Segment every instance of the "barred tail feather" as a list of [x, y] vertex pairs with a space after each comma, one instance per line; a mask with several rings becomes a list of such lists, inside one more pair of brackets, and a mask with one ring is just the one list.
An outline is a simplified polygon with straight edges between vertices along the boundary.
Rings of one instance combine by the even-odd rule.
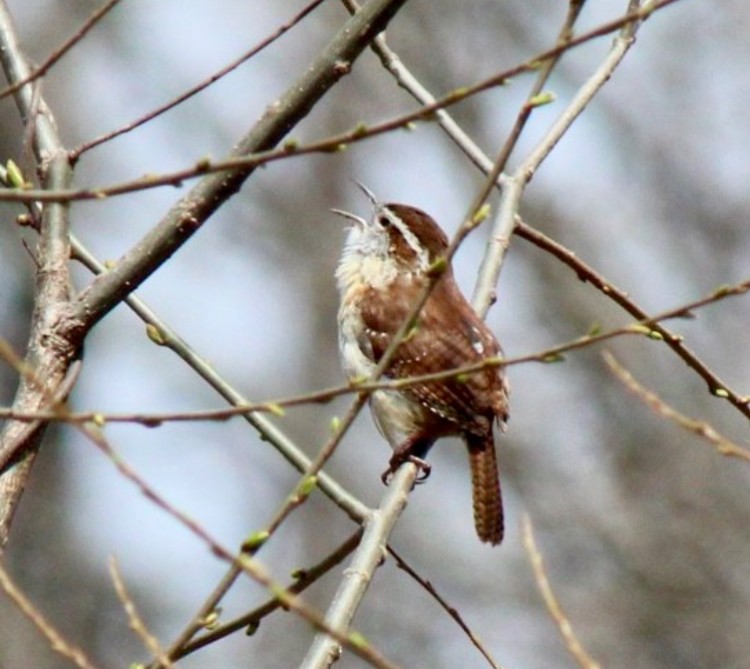
[[486, 437], [480, 437], [468, 434], [467, 439], [472, 480], [474, 521], [477, 533], [481, 541], [496, 545], [502, 541], [504, 532], [504, 525], [502, 501], [497, 460], [494, 442], [491, 434]]

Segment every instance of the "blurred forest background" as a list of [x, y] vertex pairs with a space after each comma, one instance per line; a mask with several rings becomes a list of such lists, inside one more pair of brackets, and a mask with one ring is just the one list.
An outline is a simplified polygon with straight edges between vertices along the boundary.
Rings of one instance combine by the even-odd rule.
[[[482, 546], [473, 535], [467, 462], [462, 448], [447, 440], [432, 450], [432, 478], [414, 492], [391, 542], [452, 603], [506, 669], [575, 666], [539, 594], [519, 533], [522, 513], [530, 513], [552, 585], [584, 646], [603, 667], [744, 668], [750, 655], [750, 463], [720, 456], [709, 443], [655, 414], [606, 370], [600, 354], [606, 346], [642, 382], [680, 411], [710, 423], [741, 445], [747, 442], [747, 419], [703, 383], [664, 343], [644, 337], [626, 337], [570, 353], [560, 365], [529, 363], [508, 368], [513, 390], [509, 431], [498, 441], [509, 528], [500, 548]], [[750, 90], [750, 8], [742, 1], [682, 0], [656, 13], [643, 25], [623, 64], [554, 150], [524, 194], [524, 221], [564, 244], [651, 314], [673, 308], [749, 278]], [[334, 270], [345, 233], [331, 206], [365, 214], [368, 206], [350, 179], [363, 181], [383, 200], [421, 206], [453, 234], [484, 179], [433, 122], [350, 146], [346, 152], [293, 157], [261, 168], [137, 293], [250, 399], [292, 396], [343, 382], [336, 342]], [[150, 502], [77, 432], [65, 425], [49, 431], [13, 528], [5, 560], [20, 587], [68, 639], [82, 646], [100, 667], [120, 667], [149, 657], [129, 625], [108, 574], [107, 559], [113, 554], [150, 630], [167, 645], [190, 618], [227, 568], [203, 543]], [[42, 91], [67, 146], [73, 147], [150, 111], [206, 78], [268, 35], [303, 7], [298, 0], [124, 1], [45, 76]], [[349, 15], [340, 3], [328, 0], [280, 40], [208, 89], [151, 122], [83, 155], [76, 169], [76, 186], [97, 186], [190, 166], [203, 156], [220, 158], [307, 66]], [[157, 428], [109, 424], [105, 433], [127, 461], [162, 495], [231, 548], [262, 527], [299, 477], [244, 421], [167, 423]], [[388, 28], [388, 43], [435, 95], [476, 82], [553, 46], [568, 7], [562, 0], [525, 0], [516, 2], [411, 0]], [[140, 321], [121, 305], [87, 337], [82, 375], [69, 402], [74, 409], [123, 412], [186, 411], [223, 406], [220, 398], [168, 350], [153, 344]], [[634, 320], [548, 253], [514, 237], [488, 320], [510, 357], [536, 352], [600, 328], [620, 327]], [[386, 656], [406, 667], [482, 667], [487, 663], [428, 594], [388, 561], [379, 571], [355, 624]], [[368, 51], [290, 135], [302, 143], [411, 111], [417, 106]], [[101, 259], [117, 259], [161, 218], [182, 192], [168, 187], [72, 205], [73, 232]], [[729, 387], [750, 395], [749, 300], [733, 298], [696, 311], [696, 318], [668, 323]], [[182, 667], [289, 667], [299, 664], [314, 632], [290, 612], [267, 619], [252, 639], [240, 632], [179, 662]], [[321, 494], [314, 494], [258, 556], [279, 579], [322, 558], [354, 529], [351, 521]], [[33, 297], [34, 267], [20, 240], [34, 244], [34, 233], [13, 225], [22, 206], [3, 202], [0, 207], [0, 337], [24, 351]], [[19, 35], [30, 61], [41, 62], [101, 4], [97, 1], [10, 0]], [[364, 411], [325, 470], [367, 504], [377, 505], [388, 449]], [[533, 74], [468, 99], [450, 110], [488, 155], [496, 155], [530, 89]], [[529, 151], [610, 49], [611, 34], [566, 53], [546, 87], [558, 100], [535, 111], [510, 161], [510, 169]], [[0, 595], [0, 668], [46, 668], [66, 665], [8, 599]], [[307, 453], [314, 455], [349, 399], [298, 408], [275, 420]], [[0, 101], [0, 155], [33, 173], [12, 97]], [[460, 285], [470, 295], [490, 228], [485, 224], [461, 247], [455, 262]], [[575, 30], [582, 33], [624, 13], [625, 1], [588, 0]], [[264, 599], [263, 589], [245, 579], [229, 594], [222, 616], [238, 615]], [[323, 611], [338, 581], [339, 567], [304, 595]], [[17, 373], [0, 365], [0, 406], [12, 403]], [[91, 275], [77, 267], [76, 286], [83, 289]], [[346, 652], [340, 666], [365, 666]]]

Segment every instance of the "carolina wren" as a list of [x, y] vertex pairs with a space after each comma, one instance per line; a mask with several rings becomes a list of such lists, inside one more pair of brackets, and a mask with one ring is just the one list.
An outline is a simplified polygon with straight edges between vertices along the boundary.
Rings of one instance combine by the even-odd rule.
[[[370, 220], [339, 210], [332, 211], [353, 221], [336, 273], [341, 302], [338, 317], [340, 355], [346, 373], [351, 380], [370, 376], [418, 298], [445, 258], [449, 240], [434, 220], [423, 211], [404, 204], [381, 204], [366, 187], [359, 185], [374, 205]], [[460, 436], [467, 445], [472, 476], [474, 520], [479, 539], [498, 545], [504, 536], [503, 511], [493, 433], [495, 420], [503, 430], [508, 416], [508, 386], [501, 367], [491, 366], [467, 375], [413, 385], [396, 390], [377, 390], [368, 398], [375, 423], [394, 450], [386, 477], [408, 459], [419, 463], [437, 439], [448, 436]], [[383, 379], [400, 379], [473, 365], [502, 353], [497, 340], [459, 291], [450, 264], [444, 266], [414, 326], [398, 347], [384, 372]]]

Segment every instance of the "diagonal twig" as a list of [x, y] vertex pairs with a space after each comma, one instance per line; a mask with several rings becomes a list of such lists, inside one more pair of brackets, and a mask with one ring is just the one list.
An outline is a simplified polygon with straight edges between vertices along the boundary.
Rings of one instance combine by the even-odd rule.
[[[637, 319], [644, 321], [648, 320], [648, 313], [631, 299], [626, 292], [620, 289], [597, 272], [585, 262], [576, 256], [573, 252], [517, 218], [516, 234], [549, 253], [560, 260], [573, 270], [581, 280], [592, 284], [603, 294]], [[746, 396], [741, 395], [727, 384], [686, 345], [682, 337], [676, 334], [660, 323], [654, 321], [653, 328], [663, 340], [706, 384], [710, 393], [729, 402], [746, 417], [750, 419], [750, 402]]]
[[131, 597], [124, 582], [115, 558], [111, 557], [109, 561], [109, 569], [115, 590], [129, 620], [130, 627], [143, 642], [146, 647], [162, 664], [166, 669], [174, 669], [174, 665], [166, 655], [157, 638], [148, 630]]
[[[111, 270], [97, 278], [78, 298], [63, 330], [89, 329], [143, 282], [195, 233], [218, 208], [237, 192], [255, 168], [245, 167], [206, 176], [172, 207], [162, 220], [126, 253]], [[237, 157], [272, 148], [300, 121], [338, 80], [348, 72], [351, 65], [368, 43], [396, 13], [406, 0], [369, 0], [358, 13], [347, 21], [305, 71], [265, 113], [253, 127], [235, 146], [231, 154]]]
[[106, 3], [92, 13], [80, 28], [41, 64], [22, 78], [16, 81], [10, 86], [0, 92], [0, 100], [17, 92], [26, 85], [45, 75], [57, 62], [83, 39], [87, 33], [97, 25], [109, 11], [111, 11], [121, 0], [108, 0]]
[[569, 620], [565, 614], [552, 588], [545, 570], [542, 556], [537, 547], [534, 536], [532, 523], [529, 515], [524, 515], [522, 522], [522, 539], [533, 570], [534, 576], [546, 606], [558, 629], [568, 650], [582, 669], [601, 669], [601, 665], [590, 656], [577, 637]]
[[325, 0], [313, 0], [288, 21], [282, 25], [274, 32], [266, 37], [259, 43], [210, 77], [184, 92], [174, 99], [116, 130], [110, 131], [84, 143], [69, 152], [70, 159], [74, 162], [78, 160], [82, 154], [104, 143], [133, 130], [174, 108], [210, 86], [236, 69], [242, 64], [255, 56], [282, 36], [299, 23]]
[[2, 559], [0, 557], [0, 587], [13, 602], [41, 633], [47, 640], [51, 649], [74, 663], [80, 669], [97, 669], [82, 650], [68, 642], [32, 603], [14, 582], [5, 567]]
[[[327, 626], [343, 635], [349, 634], [349, 625], [376, 569], [382, 561], [385, 551], [385, 539], [390, 533], [406, 504], [408, 495], [404, 490], [408, 490], [414, 485], [418, 472], [416, 465], [409, 463], [397, 470], [381, 501], [378, 510], [373, 512], [365, 524], [364, 534], [351, 563], [345, 571], [331, 605], [326, 613], [325, 619]], [[300, 665], [300, 669], [316, 669], [329, 666], [341, 655], [341, 646], [340, 639], [325, 631], [317, 634], [304, 660]]]
[[501, 665], [494, 659], [487, 648], [481, 640], [471, 629], [464, 620], [456, 608], [450, 605], [442, 595], [437, 590], [431, 582], [423, 578], [389, 545], [388, 550], [395, 560], [398, 567], [403, 570], [433, 597], [438, 603], [455, 621], [464, 632], [472, 643], [485, 658], [489, 664], [494, 669], [502, 669]]
[[604, 351], [602, 355], [605, 362], [610, 371], [624, 384], [626, 388], [640, 399], [657, 414], [696, 434], [710, 443], [720, 455], [738, 458], [750, 462], [750, 450], [742, 447], [725, 437], [707, 422], [692, 418], [674, 409], [661, 399], [657, 394], [641, 385], [626, 368], [622, 366], [610, 352]]

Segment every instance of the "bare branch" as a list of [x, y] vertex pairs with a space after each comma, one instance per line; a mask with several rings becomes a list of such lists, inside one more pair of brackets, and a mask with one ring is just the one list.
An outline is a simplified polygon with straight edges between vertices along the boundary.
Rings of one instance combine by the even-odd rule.
[[528, 515], [524, 515], [522, 523], [522, 539], [533, 570], [534, 576], [547, 608], [557, 627], [570, 653], [582, 669], [600, 669], [601, 665], [592, 659], [575, 634], [570, 621], [566, 616], [553, 591], [545, 570], [542, 556], [537, 547], [533, 532], [532, 522]]
[[321, 5], [324, 0], [313, 0], [293, 17], [251, 49], [204, 81], [189, 89], [176, 98], [118, 129], [109, 132], [87, 142], [69, 152], [70, 160], [75, 163], [83, 153], [132, 130], [152, 120], [209, 87], [216, 82], [262, 51], [300, 22], [315, 9]]
[[104, 16], [120, 2], [120, 0], [108, 0], [105, 4], [93, 12], [80, 28], [45, 60], [42, 64], [4, 90], [0, 92], [0, 100], [15, 93], [28, 84], [43, 76], [66, 54], [83, 39], [88, 32], [99, 23]]
[[[175, 204], [167, 215], [129, 251], [123, 256], [114, 268], [97, 278], [92, 285], [81, 293], [67, 326], [71, 329], [89, 329], [146, 279], [197, 231], [210, 216], [228, 199], [237, 192], [244, 182], [254, 171], [253, 167], [236, 169], [206, 176], [184, 197]], [[287, 134], [349, 69], [352, 63], [375, 35], [383, 28], [406, 0], [370, 0], [357, 15], [349, 19], [303, 74], [267, 111], [251, 130], [239, 142], [231, 155], [242, 156], [271, 148]]]
[[722, 435], [707, 422], [695, 419], [679, 412], [667, 404], [655, 393], [642, 386], [627, 369], [622, 366], [610, 352], [604, 351], [602, 355], [606, 364], [611, 372], [622, 382], [629, 391], [633, 393], [659, 415], [696, 434], [710, 443], [720, 455], [739, 458], [750, 462], [750, 450], [742, 447]]
[[130, 623], [130, 627], [142, 641], [147, 649], [156, 657], [165, 669], [174, 669], [174, 666], [165, 653], [158, 640], [147, 628], [128, 592], [119, 570], [117, 562], [114, 557], [110, 557], [109, 564], [109, 571], [118, 597], [123, 606]]
[[[63, 385], [71, 362], [75, 359], [80, 340], [61, 338], [55, 335], [57, 325], [70, 303], [72, 291], [68, 266], [70, 251], [68, 209], [66, 205], [52, 204], [45, 209], [41, 220], [40, 239], [36, 255], [37, 273], [31, 329], [24, 364], [42, 384], [44, 390], [22, 376], [13, 403], [14, 410], [24, 411], [45, 408], [47, 397], [55, 396]], [[41, 96], [35, 95], [30, 84], [16, 90], [15, 101], [24, 121], [32, 127], [32, 147], [45, 188], [60, 189], [69, 187], [72, 173], [50, 112]], [[22, 453], [14, 465], [0, 474], [0, 552], [7, 542], [11, 523], [47, 424], [42, 422], [30, 431], [26, 424], [11, 420], [5, 426], [0, 437], [0, 454]], [[21, 52], [10, 13], [4, 0], [0, 4], [0, 63], [9, 81], [18, 82], [29, 76], [29, 67]]]
[[481, 640], [469, 627], [455, 607], [451, 606], [430, 581], [423, 578], [389, 545], [388, 550], [396, 561], [398, 567], [403, 570], [425, 589], [438, 603], [459, 626], [473, 644], [485, 658], [489, 664], [494, 669], [502, 669], [502, 667], [492, 656]]
[[378, 510], [373, 512], [366, 522], [363, 538], [350, 566], [345, 570], [342, 580], [326, 615], [325, 621], [328, 627], [339, 632], [338, 636], [333, 636], [326, 632], [317, 635], [305, 659], [300, 665], [301, 669], [321, 669], [329, 666], [338, 659], [341, 653], [340, 638], [349, 634], [349, 626], [372, 578], [376, 569], [382, 562], [385, 550], [385, 542], [406, 505], [408, 498], [408, 492], [414, 484], [418, 471], [417, 467], [412, 463], [407, 463], [398, 469], [384, 495]]
[[[579, 90], [557, 120], [549, 128], [541, 140], [511, 175], [507, 176], [504, 182], [496, 219], [492, 227], [491, 240], [484, 258], [474, 292], [473, 303], [478, 312], [484, 315], [494, 301], [495, 291], [503, 258], [515, 226], [523, 192], [542, 162], [595, 95], [612, 75], [632, 44], [639, 22], [633, 21], [623, 24], [620, 35], [615, 39], [611, 50], [590, 78]], [[517, 120], [514, 131], [520, 132], [531, 110], [533, 97], [526, 104], [528, 111], [522, 111]], [[566, 36], [569, 30], [568, 22], [572, 19], [570, 13], [559, 39], [562, 44], [568, 44], [572, 41]], [[537, 83], [542, 84], [546, 79], [546, 74], [555, 61], [549, 59]], [[501, 154], [506, 159], [518, 138], [512, 134], [508, 146]], [[626, 17], [638, 11], [631, 1]], [[533, 90], [541, 91], [541, 85]]]
[[16, 585], [7, 571], [1, 558], [0, 561], [0, 587], [19, 609], [31, 622], [34, 626], [47, 640], [52, 650], [68, 659], [81, 669], [96, 669], [94, 664], [90, 661], [82, 650], [66, 641], [60, 633], [54, 628]]
[[[517, 218], [516, 223], [516, 234], [539, 247], [562, 261], [575, 272], [582, 281], [588, 282], [634, 317], [644, 322], [648, 321], [648, 313], [629, 298], [626, 292], [622, 291], [579, 258], [573, 252]], [[653, 321], [653, 328], [670, 348], [695, 372], [704, 380], [711, 394], [728, 401], [745, 416], [750, 418], [750, 404], [747, 397], [741, 395], [732, 389], [689, 348], [685, 345], [681, 336], [675, 334], [659, 323]], [[719, 288], [715, 294], [721, 294], [726, 288]]]

